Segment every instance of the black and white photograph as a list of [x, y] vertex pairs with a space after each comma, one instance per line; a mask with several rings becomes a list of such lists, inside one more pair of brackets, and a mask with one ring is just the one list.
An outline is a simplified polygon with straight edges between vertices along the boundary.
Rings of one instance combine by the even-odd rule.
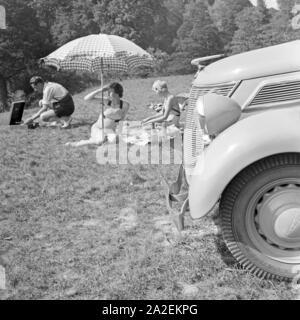
[[201, 314], [201, 301], [224, 300], [300, 300], [300, 0], [0, 0], [0, 301], [39, 300], [98, 300], [97, 319], [164, 315], [193, 316]]

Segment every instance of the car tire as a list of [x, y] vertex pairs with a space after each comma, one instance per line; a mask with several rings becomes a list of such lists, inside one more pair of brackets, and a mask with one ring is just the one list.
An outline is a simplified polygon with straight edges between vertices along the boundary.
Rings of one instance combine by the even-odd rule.
[[293, 279], [300, 271], [300, 154], [293, 153], [275, 155], [258, 161], [241, 171], [230, 183], [222, 194], [220, 204], [221, 223], [223, 237], [230, 251], [239, 263], [245, 268], [261, 278], [286, 280]]

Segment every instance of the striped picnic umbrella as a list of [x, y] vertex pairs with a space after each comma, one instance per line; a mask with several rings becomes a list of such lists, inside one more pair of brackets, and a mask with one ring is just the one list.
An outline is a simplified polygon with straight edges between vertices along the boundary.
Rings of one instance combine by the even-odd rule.
[[[153, 67], [154, 63], [153, 57], [147, 52], [128, 39], [114, 35], [100, 34], [94, 34], [76, 39], [67, 43], [46, 57], [39, 60], [43, 65], [55, 67], [58, 70], [76, 70], [100, 73], [101, 79], [101, 84], [103, 87], [103, 74], [107, 72], [120, 74], [135, 70], [142, 67]], [[104, 116], [103, 95], [102, 98], [102, 128], [104, 128]]]

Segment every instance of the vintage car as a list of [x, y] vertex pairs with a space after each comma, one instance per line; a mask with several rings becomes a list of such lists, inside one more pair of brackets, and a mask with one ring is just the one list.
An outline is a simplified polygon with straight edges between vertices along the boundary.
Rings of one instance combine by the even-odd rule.
[[[205, 67], [200, 66], [191, 89], [185, 122], [184, 137], [184, 163], [177, 182], [171, 185], [167, 197], [169, 209], [175, 214], [171, 202], [178, 200], [184, 200], [181, 211], [178, 215], [178, 227], [182, 228], [184, 211], [188, 208], [192, 219], [198, 219], [208, 214], [219, 201], [219, 212], [223, 237], [230, 251], [241, 265], [258, 276], [269, 279], [275, 278], [287, 280], [295, 277], [300, 271], [300, 47], [299, 40], [223, 58]], [[181, 178], [188, 182], [188, 199], [180, 192]]]

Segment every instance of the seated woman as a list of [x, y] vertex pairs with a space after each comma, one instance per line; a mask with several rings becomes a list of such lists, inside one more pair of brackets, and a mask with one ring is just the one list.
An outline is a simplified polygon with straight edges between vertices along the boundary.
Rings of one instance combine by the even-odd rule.
[[142, 125], [145, 125], [155, 123], [160, 123], [165, 122], [167, 126], [174, 125], [179, 128], [180, 113], [180, 105], [177, 97], [170, 93], [168, 89], [166, 81], [156, 80], [153, 85], [152, 90], [156, 92], [159, 96], [163, 98], [163, 102], [162, 111], [154, 116], [148, 117], [142, 121]]
[[109, 85], [102, 88], [95, 90], [83, 98], [86, 100], [97, 99], [101, 99], [101, 95], [98, 95], [102, 92], [108, 92], [108, 98], [103, 98], [103, 102], [108, 106], [104, 112], [104, 133], [103, 135], [102, 122], [102, 113], [100, 114], [98, 119], [96, 123], [94, 123], [91, 129], [91, 137], [87, 140], [83, 140], [76, 142], [68, 142], [66, 145], [77, 147], [85, 145], [92, 145], [90, 144], [101, 145], [105, 141], [106, 137], [111, 142], [115, 140], [116, 136], [115, 131], [119, 121], [124, 120], [125, 117], [129, 109], [129, 103], [122, 99], [123, 95], [123, 87], [118, 83], [114, 82]]

